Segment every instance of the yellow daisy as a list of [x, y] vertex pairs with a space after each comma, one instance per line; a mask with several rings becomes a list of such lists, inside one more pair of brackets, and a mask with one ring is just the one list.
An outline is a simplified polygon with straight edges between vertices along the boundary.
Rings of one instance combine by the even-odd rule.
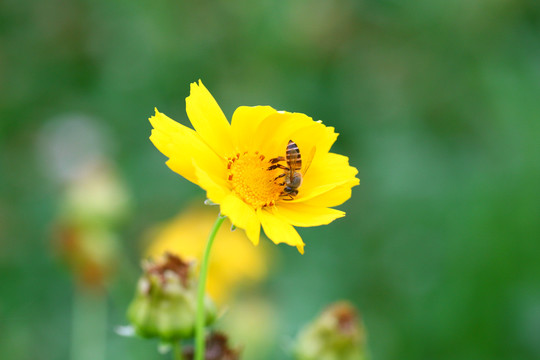
[[[153, 127], [150, 139], [159, 150], [170, 159], [166, 163], [172, 170], [206, 190], [208, 199], [220, 205], [221, 213], [229, 218], [234, 225], [245, 230], [248, 237], [256, 246], [259, 241], [261, 224], [266, 235], [275, 243], [285, 243], [295, 247], [303, 254], [304, 243], [294, 226], [307, 227], [327, 224], [346, 214], [330, 207], [338, 206], [350, 198], [352, 187], [358, 185], [357, 170], [349, 165], [347, 157], [329, 152], [338, 135], [332, 127], [328, 127], [303, 114], [278, 111], [269, 106], [240, 107], [234, 112], [231, 124], [227, 120], [219, 106], [205, 86], [200, 82], [191, 84], [190, 95], [186, 100], [186, 110], [194, 130], [180, 124], [158, 111], [149, 119]], [[301, 161], [291, 164], [290, 160], [297, 158], [296, 147], [299, 152]], [[300, 175], [303, 181], [292, 180]]]

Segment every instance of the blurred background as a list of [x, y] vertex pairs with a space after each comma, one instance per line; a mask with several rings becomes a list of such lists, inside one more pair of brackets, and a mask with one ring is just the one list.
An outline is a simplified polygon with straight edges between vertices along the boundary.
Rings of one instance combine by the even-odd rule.
[[156, 352], [157, 342], [120, 337], [114, 331], [115, 326], [127, 324], [125, 313], [140, 274], [139, 263], [156, 227], [204, 199], [204, 192], [165, 167], [166, 159], [148, 140], [154, 106], [183, 124], [189, 124], [184, 110], [190, 82], [202, 79], [229, 119], [237, 105], [266, 105], [307, 114], [336, 128], [340, 135], [333, 151], [348, 155], [362, 182], [342, 209], [349, 215], [327, 226], [299, 230], [307, 246], [303, 257], [293, 247], [270, 245], [267, 239], [258, 250], [267, 258], [266, 274], [240, 296], [229, 297], [231, 327], [266, 328], [261, 340], [238, 336], [232, 340], [252, 353], [247, 359], [288, 359], [287, 350], [298, 331], [330, 302], [347, 298], [360, 309], [367, 331], [371, 359], [540, 359], [540, 203], [539, 199], [540, 69], [540, 4], [533, 0], [398, 1], [394, 0], [186, 1], [52, 0], [46, 2], [5, 0], [0, 3], [0, 358], [5, 359], [76, 359], [78, 350], [92, 343], [106, 359], [167, 359]]

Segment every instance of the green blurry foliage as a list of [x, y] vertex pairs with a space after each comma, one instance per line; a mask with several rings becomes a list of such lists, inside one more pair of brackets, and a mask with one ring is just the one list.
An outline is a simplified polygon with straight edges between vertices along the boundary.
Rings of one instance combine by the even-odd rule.
[[[186, 125], [185, 102], [190, 82], [202, 78], [229, 118], [237, 106], [267, 104], [280, 109], [303, 112], [334, 126], [340, 134], [335, 151], [348, 155], [363, 181], [343, 207], [349, 216], [326, 227], [300, 230], [307, 245], [304, 257], [285, 247], [264, 292], [280, 313], [280, 334], [275, 339], [275, 352], [269, 359], [285, 358], [285, 341], [327, 304], [341, 297], [356, 303], [364, 317], [372, 359], [527, 359], [540, 357], [540, 269], [538, 264], [540, 225], [538, 146], [540, 123], [540, 5], [535, 0], [428, 1], [323, 0], [263, 1], [81, 1], [53, 0], [45, 2], [5, 0], [0, 5], [0, 332], [0, 352], [5, 359], [68, 359], [73, 284], [50, 253], [50, 227], [58, 211], [60, 186], [45, 176], [35, 143], [41, 128], [54, 117], [72, 114], [90, 115], [111, 132], [114, 146], [110, 154], [134, 197], [132, 215], [124, 225], [122, 235], [127, 263], [138, 264], [140, 236], [154, 222], [168, 218], [203, 192], [167, 169], [164, 157], [149, 143], [150, 126], [146, 119], [156, 107]], [[108, 358], [157, 359], [154, 344], [120, 338], [108, 332]], [[121, 323], [136, 281], [136, 272], [127, 273], [124, 280], [111, 286], [109, 328]]]

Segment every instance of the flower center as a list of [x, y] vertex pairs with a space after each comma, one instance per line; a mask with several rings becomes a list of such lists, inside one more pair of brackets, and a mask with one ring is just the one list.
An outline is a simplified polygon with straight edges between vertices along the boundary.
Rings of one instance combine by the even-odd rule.
[[265, 156], [257, 152], [253, 153], [244, 152], [228, 159], [229, 180], [233, 190], [238, 196], [255, 209], [267, 206], [273, 206], [279, 198], [284, 186], [279, 185], [283, 178], [277, 179], [275, 178], [283, 172], [278, 169], [272, 170], [268, 170], [270, 165], [267, 159], [265, 161]]

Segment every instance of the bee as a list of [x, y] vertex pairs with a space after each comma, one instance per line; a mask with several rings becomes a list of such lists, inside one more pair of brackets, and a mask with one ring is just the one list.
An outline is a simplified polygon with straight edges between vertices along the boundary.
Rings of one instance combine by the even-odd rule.
[[[309, 166], [309, 162], [302, 170], [302, 159], [300, 151], [297, 145], [294, 141], [290, 140], [289, 141], [286, 148], [286, 158], [281, 156], [268, 160], [272, 164], [267, 170], [273, 170], [278, 168], [284, 170], [284, 172], [276, 177], [274, 181], [284, 177], [284, 182], [277, 184], [284, 187], [281, 195], [289, 197], [285, 200], [292, 200], [298, 193], [298, 188], [302, 185], [303, 177]], [[287, 166], [278, 163], [286, 160]], [[311, 160], [314, 156], [311, 156], [307, 159]]]

